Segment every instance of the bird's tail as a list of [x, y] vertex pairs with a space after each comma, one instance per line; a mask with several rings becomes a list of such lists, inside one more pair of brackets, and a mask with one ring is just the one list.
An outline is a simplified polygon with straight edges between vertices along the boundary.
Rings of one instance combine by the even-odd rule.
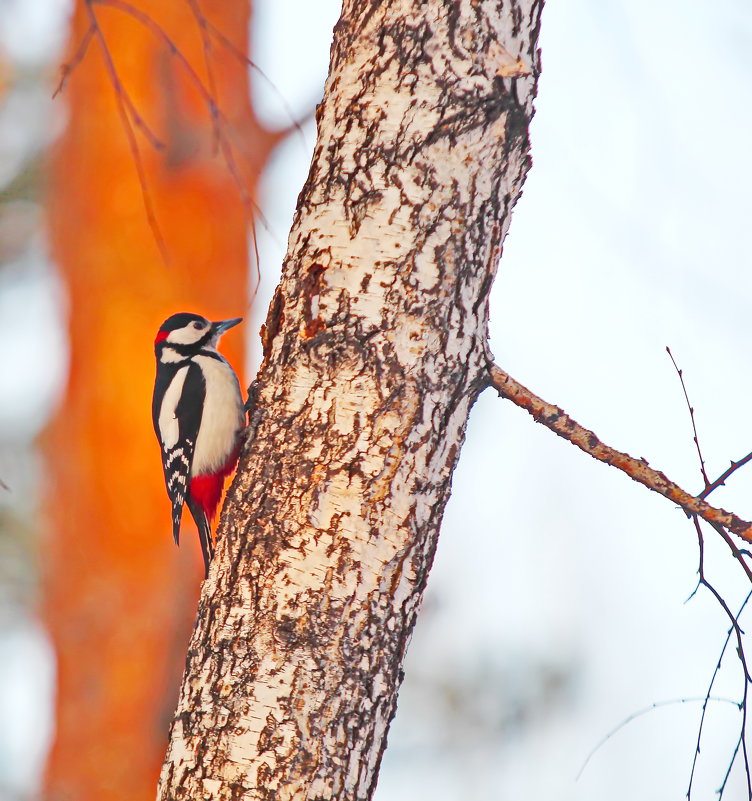
[[205, 571], [205, 578], [208, 578], [209, 566], [214, 554], [214, 545], [210, 523], [202, 507], [193, 501], [190, 497], [187, 500], [189, 508], [197, 527], [203, 555]]
[[180, 526], [181, 522], [183, 503], [183, 499], [179, 498], [173, 502], [172, 513], [173, 536], [176, 545], [179, 545]]

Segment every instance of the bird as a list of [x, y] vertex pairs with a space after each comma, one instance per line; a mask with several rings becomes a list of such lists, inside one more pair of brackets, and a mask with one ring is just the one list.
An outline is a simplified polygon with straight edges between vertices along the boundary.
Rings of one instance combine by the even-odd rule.
[[238, 378], [228, 361], [217, 350], [218, 341], [224, 332], [243, 321], [241, 317], [213, 322], [198, 314], [182, 312], [171, 316], [162, 323], [155, 337], [156, 375], [152, 404], [152, 417], [155, 432], [159, 441], [166, 488], [172, 505], [172, 525], [174, 541], [178, 546], [183, 505], [187, 505], [197, 527], [202, 550], [206, 578], [214, 551], [214, 542], [211, 529], [225, 481], [237, 464], [245, 422], [245, 414]]

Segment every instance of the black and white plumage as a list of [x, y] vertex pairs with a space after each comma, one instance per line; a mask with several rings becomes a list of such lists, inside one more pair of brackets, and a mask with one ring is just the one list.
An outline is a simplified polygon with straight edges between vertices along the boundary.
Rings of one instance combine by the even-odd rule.
[[231, 473], [236, 465], [240, 447], [240, 436], [244, 426], [244, 412], [238, 379], [228, 362], [217, 350], [218, 339], [227, 329], [241, 322], [241, 318], [212, 322], [197, 314], [179, 313], [168, 318], [161, 326], [155, 339], [157, 369], [152, 406], [153, 425], [160, 444], [167, 491], [172, 503], [173, 536], [178, 544], [183, 505], [187, 505], [197, 525], [207, 574], [214, 547], [211, 526], [220, 498], [225, 477]]

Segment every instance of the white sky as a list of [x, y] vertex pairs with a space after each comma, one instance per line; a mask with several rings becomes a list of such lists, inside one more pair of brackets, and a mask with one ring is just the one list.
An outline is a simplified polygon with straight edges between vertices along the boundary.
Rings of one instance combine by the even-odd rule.
[[[551, 0], [543, 14], [543, 70], [532, 133], [533, 169], [517, 206], [492, 298], [492, 348], [502, 367], [543, 397], [561, 406], [611, 444], [649, 461], [688, 489], [700, 489], [686, 404], [664, 346], [670, 345], [684, 371], [711, 476], [752, 448], [749, 314], [752, 158], [752, 9], [747, 0], [718, 0], [714, 4], [673, 0]], [[619, 721], [653, 702], [704, 695], [728, 624], [705, 592], [684, 604], [696, 581], [697, 554], [693, 527], [670, 504], [582, 454], [489, 392], [475, 406], [429, 586], [424, 614], [413, 639], [398, 713], [382, 769], [376, 801], [541, 801], [619, 801], [684, 797], [700, 713], [698, 703], [661, 708], [629, 724], [595, 755], [578, 783], [574, 777], [591, 748]], [[332, 0], [266, 0], [258, 4], [255, 57], [293, 108], [304, 107], [321, 92], [338, 4]], [[264, 280], [256, 319], [247, 330], [257, 331], [274, 284], [298, 192], [307, 172], [315, 132], [307, 128], [307, 148], [294, 136], [281, 148], [265, 181], [264, 210], [275, 236], [261, 234]], [[737, 728], [731, 706], [713, 709], [701, 758], [696, 799], [714, 798]], [[714, 502], [752, 518], [752, 468], [715, 494]], [[744, 589], [721, 549], [709, 546], [712, 575], [736, 606]], [[716, 690], [738, 698], [738, 670], [731, 654]], [[437, 686], [475, 678], [454, 708]], [[257, 82], [270, 119], [287, 123], [277, 101]], [[53, 290], [40, 286], [28, 300], [43, 311]], [[10, 758], [0, 735], [0, 773]], [[542, 672], [551, 677], [548, 686], [529, 680]], [[726, 797], [742, 797], [738, 782]], [[8, 767], [9, 779], [25, 771]], [[21, 3], [0, 2], [0, 11]]]

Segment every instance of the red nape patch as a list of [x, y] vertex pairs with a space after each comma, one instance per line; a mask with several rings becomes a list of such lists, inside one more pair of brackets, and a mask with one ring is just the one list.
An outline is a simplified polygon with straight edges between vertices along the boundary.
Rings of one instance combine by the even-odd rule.
[[213, 520], [218, 506], [222, 491], [224, 482], [224, 475], [221, 473], [198, 475], [192, 478], [190, 484], [190, 493], [193, 500], [203, 509], [204, 513], [209, 521]]
[[160, 330], [157, 334], [154, 341], [155, 345], [164, 340], [169, 336], [170, 331], [164, 331]]

